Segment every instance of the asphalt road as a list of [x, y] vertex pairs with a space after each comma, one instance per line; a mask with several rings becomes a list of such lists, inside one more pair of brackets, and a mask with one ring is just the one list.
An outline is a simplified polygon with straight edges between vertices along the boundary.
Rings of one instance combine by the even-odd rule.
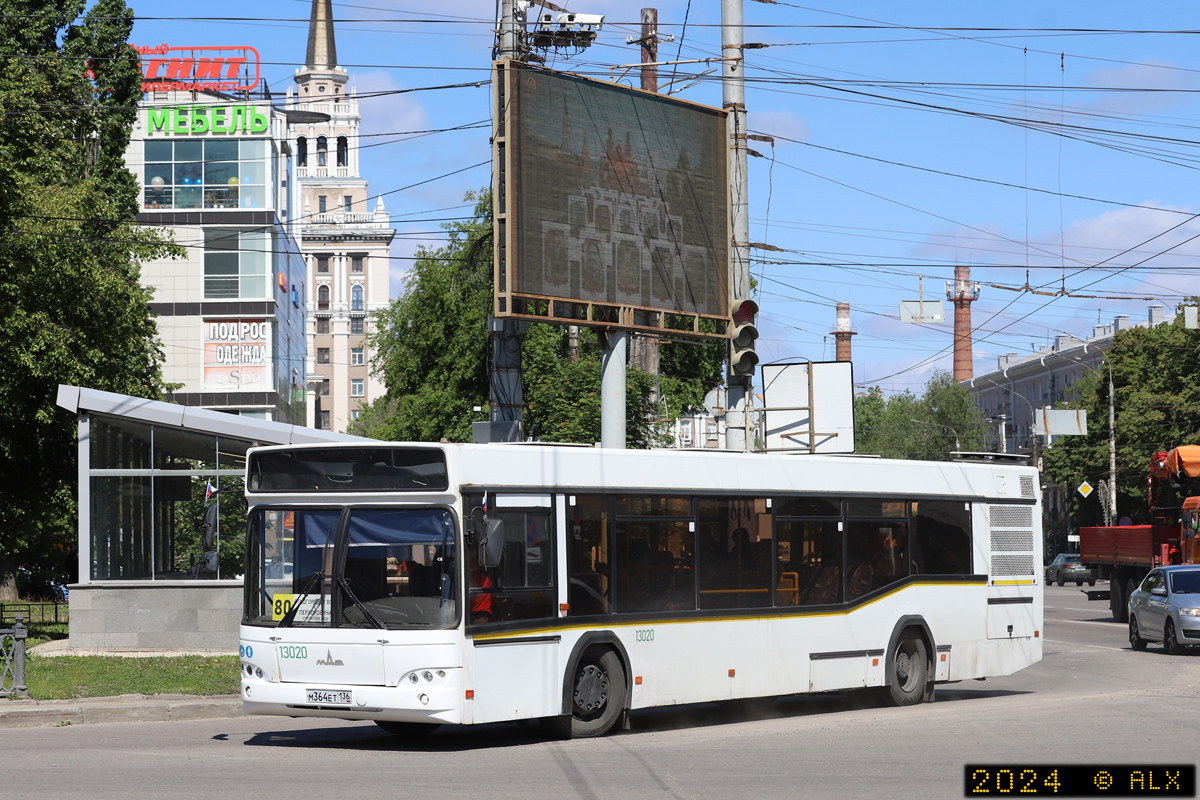
[[371, 724], [264, 718], [111, 724], [0, 730], [5, 795], [27, 798], [91, 798], [296, 797], [317, 800], [381, 797], [456, 798], [564, 797], [593, 798], [909, 798], [962, 797], [965, 763], [1197, 763], [1200, 746], [1200, 651], [1172, 658], [1155, 645], [1140, 654], [1128, 649], [1125, 626], [1107, 621], [1107, 603], [1088, 602], [1076, 586], [1050, 587], [1046, 588], [1045, 657], [1041, 663], [1010, 677], [939, 687], [936, 703], [901, 709], [869, 708], [855, 695], [797, 698], [768, 703], [721, 704], [635, 712], [632, 730], [599, 740], [563, 742], [552, 739], [536, 724], [509, 724], [440, 730], [419, 747], [403, 746]]

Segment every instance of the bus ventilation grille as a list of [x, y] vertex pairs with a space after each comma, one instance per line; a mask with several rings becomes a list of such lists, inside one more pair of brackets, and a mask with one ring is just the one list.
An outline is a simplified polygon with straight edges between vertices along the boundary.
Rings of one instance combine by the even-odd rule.
[[993, 577], [1004, 577], [1029, 576], [1034, 574], [1034, 557], [1033, 508], [1029, 506], [988, 506], [990, 528], [991, 572]]
[[1035, 482], [1033, 476], [1020, 476], [1020, 481], [1021, 497], [1031, 499], [1036, 499]]

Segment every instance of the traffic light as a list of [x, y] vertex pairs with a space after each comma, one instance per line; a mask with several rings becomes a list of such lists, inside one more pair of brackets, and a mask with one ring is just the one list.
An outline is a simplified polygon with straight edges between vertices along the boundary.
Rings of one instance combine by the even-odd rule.
[[754, 324], [754, 317], [758, 310], [757, 304], [753, 300], [734, 301], [732, 319], [734, 324], [730, 344], [730, 371], [733, 376], [741, 377], [752, 376], [759, 359], [755, 351], [755, 341], [760, 334]]

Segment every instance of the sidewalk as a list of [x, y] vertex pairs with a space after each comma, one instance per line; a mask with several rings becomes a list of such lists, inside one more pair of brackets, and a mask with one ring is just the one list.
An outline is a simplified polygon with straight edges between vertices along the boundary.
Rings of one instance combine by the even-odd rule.
[[[71, 700], [50, 700], [0, 699], [0, 728], [40, 726], [56, 726], [116, 722], [172, 721], [243, 717], [241, 698], [237, 695], [205, 696], [183, 695], [132, 695]], [[226, 653], [203, 652], [191, 653], [169, 652], [89, 653], [70, 649], [68, 639], [47, 642], [30, 649], [30, 654], [45, 656], [70, 655], [98, 655], [140, 657], [164, 655], [230, 655]]]
[[241, 701], [239, 695], [206, 696], [178, 695], [120, 695], [122, 696], [59, 701], [21, 700], [0, 700], [0, 728], [40, 726], [55, 726], [115, 722], [175, 721], [243, 717]]

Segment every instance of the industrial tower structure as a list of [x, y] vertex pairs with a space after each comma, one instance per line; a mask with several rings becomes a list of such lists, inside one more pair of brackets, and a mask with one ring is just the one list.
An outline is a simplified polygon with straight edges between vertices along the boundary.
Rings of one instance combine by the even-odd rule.
[[850, 303], [840, 302], [836, 306], [836, 325], [833, 333], [836, 343], [836, 361], [852, 361], [851, 354], [851, 339], [857, 332], [852, 329], [850, 318]]
[[973, 375], [972, 330], [970, 304], [979, 298], [981, 284], [970, 282], [970, 265], [956, 265], [954, 280], [946, 284], [946, 298], [953, 303], [955, 309], [954, 330], [953, 379], [957, 382], [969, 381]]

